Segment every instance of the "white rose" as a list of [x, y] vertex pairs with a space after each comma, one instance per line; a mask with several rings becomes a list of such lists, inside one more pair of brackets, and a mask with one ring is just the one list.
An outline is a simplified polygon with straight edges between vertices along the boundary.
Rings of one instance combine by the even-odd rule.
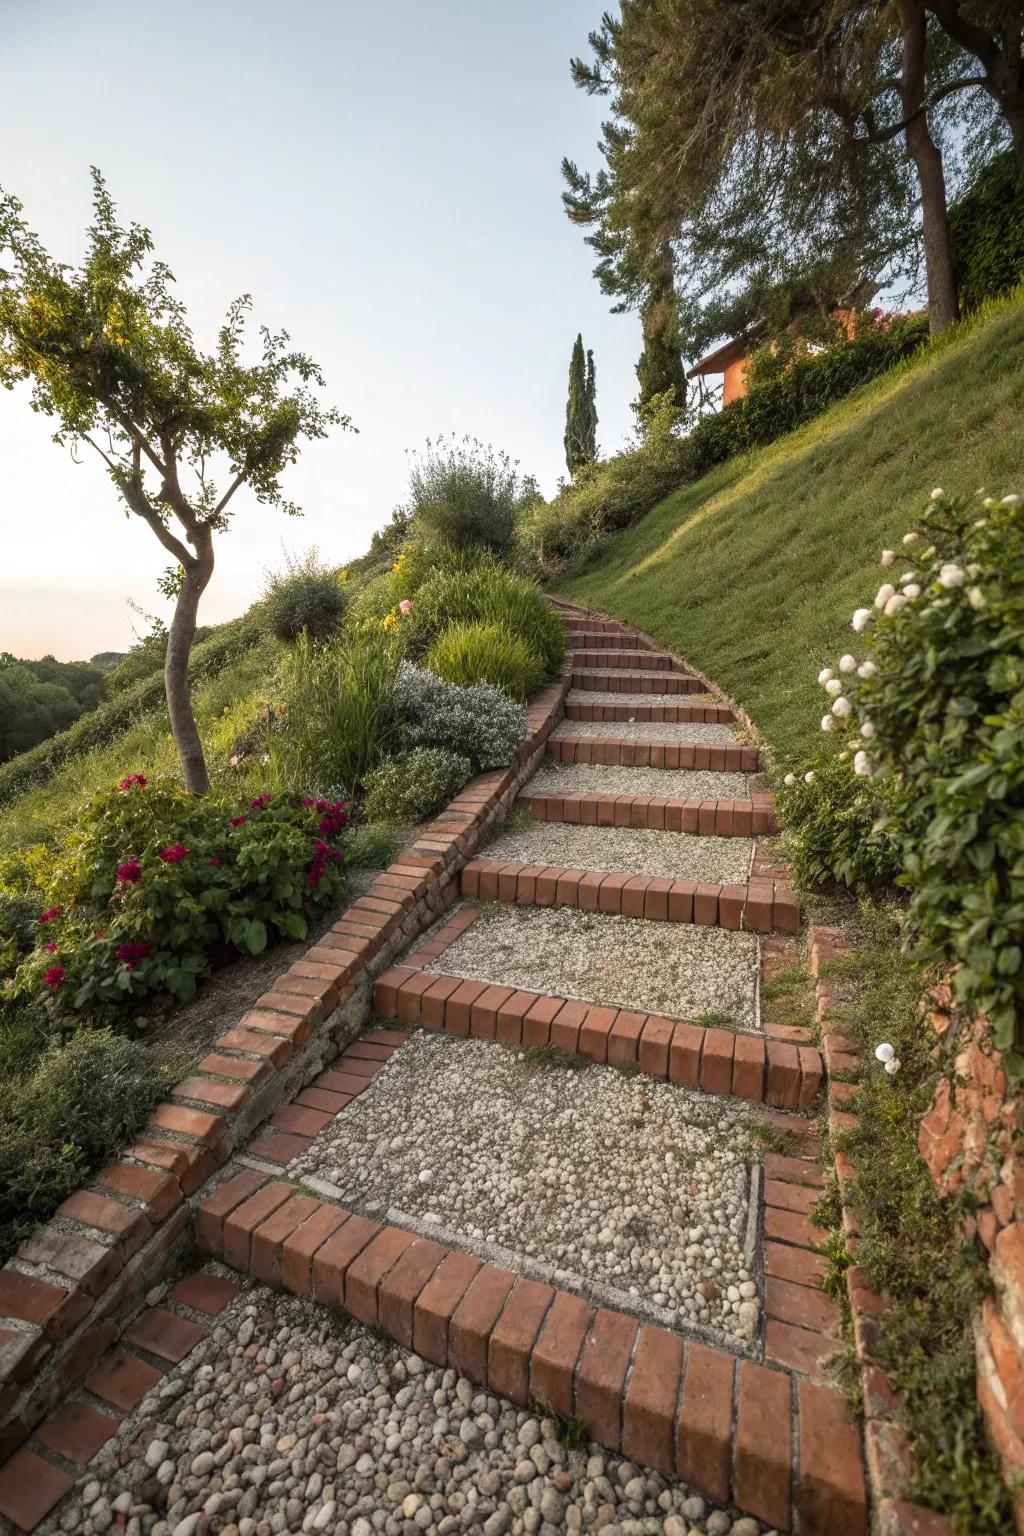
[[880, 1062], [885, 1063], [895, 1058], [895, 1052], [893, 1046], [887, 1042], [883, 1042], [876, 1047], [874, 1052], [876, 1059]]
[[887, 616], [892, 616], [900, 612], [908, 603], [908, 596], [901, 594], [895, 593], [886, 601], [883, 612]]
[[872, 677], [876, 674], [877, 670], [876, 664], [869, 660], [867, 660], [857, 667], [857, 675], [863, 679], [868, 679]]
[[978, 530], [987, 526], [987, 518], [980, 518], [974, 522], [973, 526]]
[[792, 773], [788, 773], [784, 779], [784, 786], [791, 787], [796, 781], [796, 776]]
[[904, 588], [904, 595], [909, 599], [915, 599], [920, 596], [921, 588], [919, 584], [915, 582], [910, 582]]
[[813, 783], [815, 775], [813, 771], [808, 771], [804, 776], [804, 782], [808, 784]]
[[864, 720], [861, 724], [861, 733], [864, 738], [870, 740], [876, 735], [876, 728], [871, 720]]
[[852, 621], [852, 627], [856, 633], [862, 633], [872, 617], [872, 609], [860, 608], [855, 611]]
[[833, 729], [835, 722], [831, 715], [825, 715], [821, 721], [821, 729], [824, 731], [829, 731]]
[[842, 691], [843, 683], [838, 679], [832, 679], [825, 684], [826, 692], [835, 697], [839, 695]]
[[854, 671], [856, 667], [856, 658], [849, 654], [845, 654], [840, 660], [839, 665], [840, 672], [849, 673]]
[[895, 551], [886, 548], [882, 553], [880, 563], [885, 567], [891, 566], [894, 562], [896, 557]]
[[890, 583], [885, 583], [879, 589], [874, 602], [875, 608], [884, 608], [891, 597], [895, 595], [896, 588]]
[[831, 713], [838, 718], [846, 718], [852, 713], [852, 707], [848, 699], [843, 696], [839, 696], [833, 701]]
[[859, 776], [865, 777], [870, 776], [871, 772], [870, 762], [867, 753], [861, 749], [855, 754], [854, 761], [854, 772]]
[[972, 608], [977, 609], [984, 607], [985, 603], [985, 598], [983, 590], [979, 586], [975, 586], [968, 589], [967, 594], [968, 601]]
[[935, 501], [940, 500], [944, 497], [945, 494], [943, 488], [937, 487], [932, 490], [931, 495], [931, 500]]
[[962, 586], [965, 579], [965, 574], [962, 568], [954, 563], [946, 563], [940, 569], [938, 579], [939, 583], [943, 588], [950, 589]]
[[885, 1063], [884, 1068], [885, 1072], [891, 1076], [895, 1076], [900, 1071], [901, 1063], [898, 1058], [894, 1057]]
[[915, 531], [911, 531], [903, 536], [902, 543], [905, 545], [909, 545], [915, 543], [920, 538], [920, 534]]
[[1024, 498], [1016, 494], [1011, 494], [1002, 498], [1001, 505], [1014, 509], [1020, 508], [1024, 503]]
[[818, 676], [818, 681], [820, 685], [825, 685], [832, 679], [833, 675], [832, 669], [825, 668], [821, 670]]

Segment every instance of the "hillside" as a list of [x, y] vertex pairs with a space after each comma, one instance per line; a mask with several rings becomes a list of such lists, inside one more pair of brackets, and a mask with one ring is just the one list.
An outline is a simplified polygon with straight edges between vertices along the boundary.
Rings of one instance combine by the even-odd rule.
[[734, 459], [668, 497], [636, 525], [593, 547], [554, 582], [560, 593], [635, 624], [709, 672], [747, 710], [777, 754], [800, 753], [822, 712], [817, 670], [852, 645], [849, 616], [878, 588], [880, 550], [898, 543], [935, 485], [953, 494], [971, 493], [982, 486], [999, 495], [1024, 486], [1024, 436], [1021, 431], [1021, 402], [1024, 397], [1024, 301], [1019, 290], [1013, 299], [988, 310], [889, 375], [856, 392], [809, 425], [772, 445]]

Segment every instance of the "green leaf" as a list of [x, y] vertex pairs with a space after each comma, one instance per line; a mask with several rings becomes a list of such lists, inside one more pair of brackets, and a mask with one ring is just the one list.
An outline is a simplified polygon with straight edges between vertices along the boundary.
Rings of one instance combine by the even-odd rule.
[[260, 920], [256, 919], [248, 922], [246, 931], [245, 944], [251, 954], [261, 953], [267, 947], [268, 937], [266, 925]]

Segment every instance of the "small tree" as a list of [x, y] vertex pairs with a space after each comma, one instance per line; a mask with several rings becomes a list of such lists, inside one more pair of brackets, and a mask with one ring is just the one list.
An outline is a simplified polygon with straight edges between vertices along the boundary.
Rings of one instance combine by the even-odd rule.
[[574, 476], [583, 465], [593, 461], [596, 456], [596, 377], [592, 351], [585, 354], [581, 334], [577, 334], [571, 355], [564, 441], [566, 461], [570, 474]]
[[[297, 459], [301, 440], [323, 437], [330, 425], [351, 426], [349, 418], [322, 406], [308, 386], [324, 383], [318, 366], [304, 353], [287, 350], [288, 334], [261, 327], [262, 357], [250, 366], [241, 359], [250, 296], [239, 297], [230, 307], [214, 351], [204, 354], [196, 345], [167, 265], [149, 257], [153, 244], [150, 231], [136, 224], [123, 229], [101, 174], [92, 169], [94, 219], [83, 264], [77, 269], [55, 262], [23, 219], [21, 203], [0, 189], [0, 247], [13, 261], [0, 267], [0, 382], [7, 388], [31, 379], [33, 408], [57, 420], [54, 442], [75, 448], [82, 442], [99, 454], [130, 515], [141, 518], [176, 562], [161, 584], [175, 599], [164, 672], [169, 720], [187, 789], [201, 795], [208, 787], [207, 769], [189, 695], [188, 666], [199, 602], [214, 570], [214, 534], [225, 529], [235, 492], [247, 484], [259, 500], [294, 516], [299, 510], [282, 496], [280, 474]], [[210, 476], [212, 461], [227, 465], [227, 487], [219, 493]]]

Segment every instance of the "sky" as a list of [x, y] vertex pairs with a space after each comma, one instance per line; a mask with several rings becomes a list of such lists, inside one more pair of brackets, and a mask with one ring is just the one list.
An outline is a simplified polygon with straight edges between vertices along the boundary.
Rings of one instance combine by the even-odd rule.
[[[210, 345], [229, 301], [250, 291], [255, 321], [284, 329], [323, 366], [328, 400], [359, 428], [308, 446], [283, 485], [305, 514], [293, 522], [241, 492], [199, 615], [208, 624], [239, 614], [260, 593], [267, 571], [316, 545], [323, 560], [339, 564], [361, 553], [404, 495], [408, 451], [443, 433], [468, 434], [505, 450], [551, 494], [564, 470], [562, 439], [570, 350], [578, 330], [596, 354], [600, 447], [614, 450], [630, 432], [640, 331], [636, 315], [613, 315], [592, 274], [592, 254], [561, 208], [561, 157], [595, 167], [603, 103], [574, 89], [567, 66], [599, 19], [601, 0], [386, 0], [203, 0], [0, 0], [4, 29], [4, 123], [0, 183], [22, 200], [28, 221], [59, 260], [79, 261], [90, 216], [89, 165], [100, 166], [123, 217], [151, 227], [157, 253], [173, 270], [200, 343]], [[78, 463], [51, 441], [52, 424], [31, 411], [25, 388], [0, 394], [0, 652], [71, 659], [127, 648], [141, 624], [128, 602], [167, 615], [155, 583], [169, 559], [142, 522], [126, 519], [99, 461], [85, 448]]]

